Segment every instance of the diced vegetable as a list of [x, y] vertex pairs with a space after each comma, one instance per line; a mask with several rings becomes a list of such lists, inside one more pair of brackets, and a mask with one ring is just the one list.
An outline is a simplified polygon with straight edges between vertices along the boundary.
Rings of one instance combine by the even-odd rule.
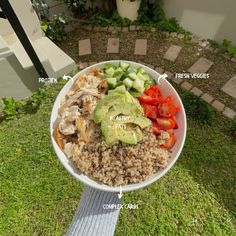
[[138, 78], [144, 81], [146, 81], [150, 78], [147, 78], [147, 77], [140, 73], [138, 73], [137, 76]]
[[115, 69], [111, 67], [107, 69], [106, 68], [105, 73], [108, 74], [109, 76], [113, 76], [115, 72]]
[[145, 90], [145, 92], [144, 93], [149, 96], [153, 98], [156, 98], [158, 101], [158, 103], [162, 103], [164, 99], [163, 96], [163, 95], [160, 89], [157, 85], [154, 85], [149, 88], [150, 89]]
[[131, 79], [127, 78], [125, 79], [124, 79], [123, 83], [127, 88], [131, 88], [133, 84], [133, 81]]
[[179, 110], [179, 107], [174, 104], [173, 101], [173, 97], [171, 96], [169, 96], [163, 101], [164, 102], [158, 105], [158, 109], [160, 116], [165, 117], [171, 117], [175, 115]]
[[157, 105], [158, 103], [158, 99], [156, 98], [151, 97], [147, 95], [144, 94], [142, 95], [138, 97], [137, 97], [140, 102], [143, 103], [150, 105]]
[[175, 123], [174, 119], [170, 118], [164, 118], [160, 117], [156, 119], [157, 125], [157, 127], [161, 129], [161, 130], [165, 130], [166, 131], [172, 129], [176, 127], [176, 121]]
[[128, 67], [129, 69], [130, 64], [126, 62], [122, 62], [122, 60], [119, 64], [119, 65], [123, 71], [127, 71]]
[[167, 139], [165, 139], [165, 143], [160, 146], [162, 147], [169, 150], [170, 149], [173, 147], [176, 142], [176, 136], [173, 134], [169, 134], [169, 138]]
[[133, 80], [139, 79], [136, 73], [134, 72], [130, 73], [129, 72], [128, 77]]
[[141, 67], [137, 69], [137, 75], [139, 73], [143, 74], [146, 73], [145, 69], [142, 67]]
[[144, 81], [140, 80], [141, 79], [136, 79], [133, 83], [133, 88], [134, 88], [141, 93], [145, 90], [144, 85]]
[[116, 84], [117, 86], [117, 82], [116, 78], [112, 77], [111, 78], [107, 78], [107, 81], [110, 88], [115, 88]]
[[156, 119], [158, 117], [158, 113], [157, 106], [150, 105], [146, 104], [142, 104], [141, 102], [141, 104], [144, 110], [144, 115], [149, 118], [154, 119]]

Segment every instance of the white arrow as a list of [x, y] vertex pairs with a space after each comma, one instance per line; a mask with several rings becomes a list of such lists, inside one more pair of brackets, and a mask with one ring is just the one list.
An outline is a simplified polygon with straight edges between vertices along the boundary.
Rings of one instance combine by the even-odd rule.
[[168, 75], [164, 73], [165, 74], [163, 74], [158, 77], [158, 82], [157, 80], [158, 84], [160, 84], [160, 80], [163, 79], [167, 78], [168, 76]]
[[122, 186], [120, 184], [120, 193], [118, 194], [118, 198], [121, 199], [123, 195], [122, 192]]
[[61, 78], [63, 78], [63, 80], [68, 80], [66, 81], [71, 80], [73, 81], [73, 78], [71, 76], [65, 75]]

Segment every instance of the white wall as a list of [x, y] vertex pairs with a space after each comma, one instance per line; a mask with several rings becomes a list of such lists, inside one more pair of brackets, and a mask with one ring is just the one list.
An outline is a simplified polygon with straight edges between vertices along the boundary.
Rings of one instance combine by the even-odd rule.
[[182, 27], [199, 36], [207, 39], [208, 38], [214, 39], [220, 41], [224, 39], [228, 39], [232, 41], [235, 46], [236, 44], [236, 0], [163, 0], [163, 4], [164, 10], [168, 18], [172, 17], [176, 17]]

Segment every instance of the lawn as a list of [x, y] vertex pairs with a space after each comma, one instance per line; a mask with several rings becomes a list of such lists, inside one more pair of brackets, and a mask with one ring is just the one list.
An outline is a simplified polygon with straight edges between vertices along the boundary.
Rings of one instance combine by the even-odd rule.
[[[147, 188], [130, 193], [124, 194], [123, 202], [128, 203], [139, 204], [139, 209], [133, 210], [122, 210], [120, 216], [116, 231], [116, 236], [169, 235], [236, 235], [236, 146], [224, 128], [228, 126], [229, 120], [217, 114], [212, 126], [203, 125], [191, 118], [188, 118], [188, 130], [186, 143], [182, 153], [175, 166], [161, 179]], [[0, 124], [0, 236], [17, 235], [27, 236], [38, 235], [63, 235], [67, 230], [79, 201], [83, 185], [70, 176], [59, 162], [51, 146], [49, 131], [49, 124], [50, 114], [55, 97], [64, 83], [60, 82], [47, 88], [47, 99], [35, 114], [22, 115], [19, 119], [5, 121]]]

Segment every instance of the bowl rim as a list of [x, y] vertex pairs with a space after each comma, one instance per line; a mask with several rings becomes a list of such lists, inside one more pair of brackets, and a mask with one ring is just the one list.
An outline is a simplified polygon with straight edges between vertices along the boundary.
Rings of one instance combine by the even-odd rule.
[[[75, 74], [72, 78], [73, 78], [71, 86], [68, 85], [69, 81], [62, 87], [55, 100], [52, 108], [50, 120], [50, 133], [52, 145], [57, 157], [66, 170], [73, 176], [84, 184], [88, 186], [96, 189], [102, 191], [111, 192], [115, 192], [115, 193], [120, 191], [120, 186], [110, 186], [100, 183], [86, 175], [82, 174], [82, 176], [72, 171], [69, 164], [65, 164], [63, 161], [64, 158], [68, 159], [61, 149], [58, 146], [53, 136], [53, 127], [55, 120], [53, 116], [55, 108], [55, 105], [58, 100], [61, 101], [62, 97], [62, 91], [65, 86], [68, 86], [70, 89], [75, 80], [79, 77], [79, 75], [84, 73], [94, 67], [99, 67], [103, 65], [108, 63], [115, 64], [119, 63], [120, 61], [129, 63], [136, 66], [141, 66], [157, 75], [161, 76], [157, 71], [143, 64], [127, 60], [110, 60], [108, 61], [103, 61], [92, 65], [87, 67]], [[176, 162], [180, 155], [183, 149], [185, 143], [187, 130], [187, 122], [185, 110], [181, 99], [179, 95], [173, 86], [169, 82], [169, 81], [165, 79], [167, 83], [177, 96], [183, 112], [183, 125], [184, 129], [183, 136], [180, 146], [175, 156], [172, 161], [168, 166], [163, 169], [161, 173], [155, 175], [150, 178], [138, 183], [134, 184], [130, 184], [122, 186], [123, 192], [128, 192], [144, 188], [151, 184], [155, 182], [166, 174], [173, 166]], [[83, 175], [97, 184], [93, 184], [85, 178], [84, 180]], [[58, 114], [58, 108], [55, 113]], [[63, 153], [64, 157], [61, 156]]]

